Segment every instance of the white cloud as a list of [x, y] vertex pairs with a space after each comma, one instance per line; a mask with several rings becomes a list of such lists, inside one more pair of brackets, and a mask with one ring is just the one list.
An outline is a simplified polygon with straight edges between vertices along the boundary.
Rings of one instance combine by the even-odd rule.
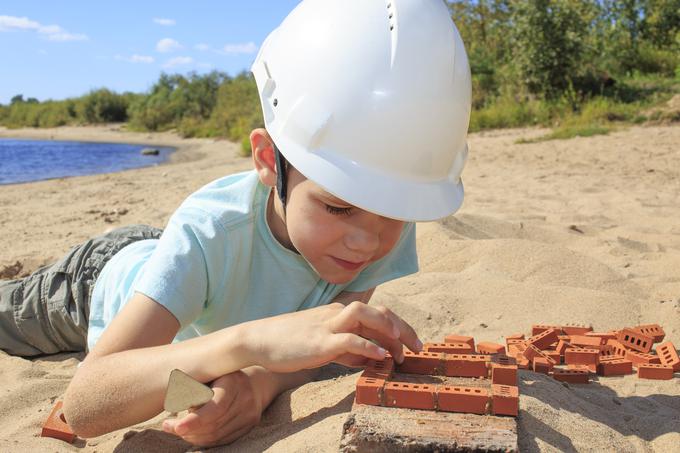
[[249, 43], [226, 44], [222, 49], [221, 53], [232, 55], [241, 54], [251, 54], [257, 52], [258, 48], [254, 42], [247, 42]]
[[208, 44], [202, 43], [198, 43], [200, 44], [195, 45], [195, 49], [201, 51], [207, 51], [211, 48], [210, 47]]
[[26, 17], [19, 17], [2, 15], [0, 18], [0, 32], [19, 31], [34, 31], [46, 37], [49, 41], [81, 41], [89, 39], [87, 35], [78, 33], [69, 33], [61, 27], [57, 25], [43, 25]]
[[160, 25], [165, 26], [173, 26], [177, 23], [174, 19], [164, 18], [153, 18], [153, 22]]
[[188, 65], [193, 63], [193, 58], [184, 56], [179, 56], [171, 59], [166, 62], [163, 66], [165, 68], [172, 68], [178, 66]]
[[156, 46], [157, 51], [163, 53], [168, 53], [177, 50], [181, 49], [183, 47], [177, 41], [171, 38], [164, 38], [159, 41]]
[[114, 58], [119, 61], [123, 61], [131, 63], [138, 63], [151, 64], [156, 60], [152, 56], [148, 56], [135, 54], [130, 57], [120, 56], [122, 55], [116, 55]]

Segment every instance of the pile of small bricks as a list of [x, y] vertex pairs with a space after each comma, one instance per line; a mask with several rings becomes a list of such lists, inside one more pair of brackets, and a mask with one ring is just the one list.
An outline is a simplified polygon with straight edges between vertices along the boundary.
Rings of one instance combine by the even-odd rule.
[[673, 378], [675, 372], [680, 372], [680, 358], [674, 345], [669, 341], [662, 343], [666, 334], [659, 324], [651, 324], [625, 328], [620, 330], [604, 332], [594, 332], [592, 327], [574, 326], [533, 325], [530, 338], [525, 338], [524, 333], [506, 336], [507, 355], [516, 359], [519, 368], [547, 374], [560, 381], [572, 383], [589, 383], [591, 374], [595, 373], [600, 376], [616, 376], [632, 374], [635, 367], [639, 378], [664, 380]]
[[[422, 352], [416, 354], [406, 350], [403, 364], [395, 365], [394, 360], [388, 356], [384, 361], [370, 361], [356, 385], [356, 402], [360, 404], [402, 408], [466, 413], [516, 416], [518, 412], [519, 397], [516, 360], [503, 354], [487, 353], [485, 348], [488, 344], [480, 343], [476, 351], [473, 337], [451, 335], [446, 337], [445, 343], [426, 343]], [[478, 379], [488, 380], [485, 386], [474, 385], [422, 384], [400, 381], [396, 373]]]

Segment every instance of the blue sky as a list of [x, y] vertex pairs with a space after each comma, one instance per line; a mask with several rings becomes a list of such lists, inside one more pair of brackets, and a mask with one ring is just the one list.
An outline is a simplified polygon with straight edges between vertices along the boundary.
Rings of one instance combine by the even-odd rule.
[[259, 47], [269, 32], [278, 25], [300, 0], [260, 0], [128, 1], [106, 2], [78, 0], [66, 1], [0, 0], [0, 103], [7, 104], [13, 95], [19, 94], [44, 100], [79, 96], [95, 88], [106, 87], [120, 92], [125, 91], [144, 92], [155, 82], [161, 72], [184, 74], [193, 71], [201, 73], [218, 70], [234, 75], [250, 66]]

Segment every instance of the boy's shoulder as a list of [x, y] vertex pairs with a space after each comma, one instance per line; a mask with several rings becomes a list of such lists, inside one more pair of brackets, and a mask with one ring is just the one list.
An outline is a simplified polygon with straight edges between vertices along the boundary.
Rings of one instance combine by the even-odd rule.
[[256, 172], [252, 170], [226, 176], [213, 181], [202, 187], [185, 199], [176, 212], [176, 214], [195, 212], [199, 212], [211, 220], [220, 223], [224, 228], [229, 229], [245, 221], [253, 221], [258, 208], [266, 201], [268, 191], [260, 182]]

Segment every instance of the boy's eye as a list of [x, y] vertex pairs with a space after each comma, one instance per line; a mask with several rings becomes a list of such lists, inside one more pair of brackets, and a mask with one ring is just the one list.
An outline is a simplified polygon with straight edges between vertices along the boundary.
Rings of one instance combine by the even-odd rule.
[[345, 208], [341, 208], [333, 206], [326, 204], [326, 209], [330, 214], [337, 215], [348, 215], [350, 214], [352, 209], [351, 207]]

